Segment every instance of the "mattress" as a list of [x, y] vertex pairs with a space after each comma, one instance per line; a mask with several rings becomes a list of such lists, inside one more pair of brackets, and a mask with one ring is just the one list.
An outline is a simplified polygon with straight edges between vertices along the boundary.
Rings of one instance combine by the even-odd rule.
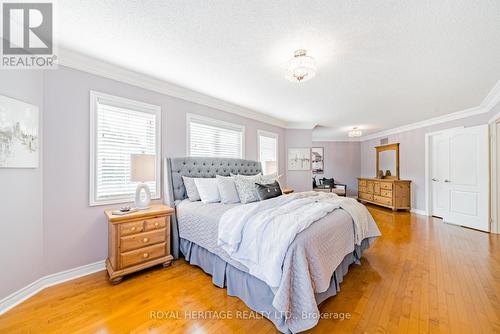
[[[248, 269], [242, 264], [233, 259], [222, 249], [217, 245], [219, 220], [223, 214], [235, 206], [246, 205], [239, 203], [233, 204], [211, 203], [205, 204], [200, 201], [191, 202], [188, 198], [179, 202], [176, 207], [179, 230], [179, 234], [181, 238], [188, 240], [206, 249], [210, 252], [218, 256], [238, 269], [248, 272]], [[307, 248], [311, 241], [326, 243], [326, 242], [335, 244], [339, 252], [332, 252], [332, 256], [339, 257], [333, 262], [340, 263], [345, 255], [354, 250], [354, 229], [351, 216], [345, 211], [341, 209], [337, 209], [319, 220], [297, 235], [289, 248]]]

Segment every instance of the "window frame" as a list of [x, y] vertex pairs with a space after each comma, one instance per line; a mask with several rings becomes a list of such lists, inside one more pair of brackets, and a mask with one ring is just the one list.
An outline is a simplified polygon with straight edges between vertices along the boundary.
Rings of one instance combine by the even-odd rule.
[[242, 140], [241, 141], [241, 155], [240, 159], [245, 159], [245, 126], [240, 124], [233, 123], [191, 113], [186, 113], [186, 148], [187, 156], [191, 156], [191, 150], [190, 125], [193, 120], [196, 123], [200, 123], [220, 128], [228, 129], [234, 131], [240, 131]]
[[276, 174], [279, 175], [280, 158], [279, 155], [279, 134], [277, 133], [258, 129], [257, 132], [257, 147], [258, 161], [261, 162], [261, 167], [264, 174], [264, 168], [262, 165], [261, 157], [260, 142], [260, 138], [261, 136], [275, 139], [276, 141]]
[[89, 162], [89, 206], [96, 206], [134, 202], [134, 194], [107, 200], [97, 200], [97, 167], [96, 163], [97, 159], [97, 120], [98, 104], [105, 104], [120, 108], [129, 109], [136, 111], [153, 114], [155, 117], [155, 135], [156, 145], [155, 149], [156, 159], [156, 178], [155, 183], [156, 189], [156, 193], [152, 195], [151, 199], [161, 199], [161, 134], [161, 106], [112, 95], [91, 90], [90, 93], [90, 123], [89, 140], [90, 138], [89, 153], [90, 157]]

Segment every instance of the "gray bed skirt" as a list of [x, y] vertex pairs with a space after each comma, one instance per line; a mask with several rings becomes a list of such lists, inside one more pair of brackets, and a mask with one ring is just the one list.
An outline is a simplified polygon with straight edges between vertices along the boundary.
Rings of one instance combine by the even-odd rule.
[[[180, 238], [180, 249], [185, 258], [190, 264], [198, 266], [208, 274], [212, 276], [212, 280], [213, 284], [221, 288], [226, 287], [228, 295], [238, 297], [251, 309], [261, 314], [273, 322], [277, 329], [284, 333], [290, 333], [285, 322], [285, 315], [274, 308], [272, 304], [274, 298], [274, 294], [269, 286], [261, 280], [247, 273], [236, 268], [208, 250], [186, 239]], [[364, 239], [361, 246], [357, 246], [354, 252], [346, 255], [341, 263], [335, 270], [332, 276], [330, 287], [324, 292], [315, 294], [316, 302], [318, 305], [330, 297], [335, 296], [340, 289], [340, 284], [347, 273], [349, 266], [353, 263], [358, 263], [363, 251], [369, 247], [369, 239]]]

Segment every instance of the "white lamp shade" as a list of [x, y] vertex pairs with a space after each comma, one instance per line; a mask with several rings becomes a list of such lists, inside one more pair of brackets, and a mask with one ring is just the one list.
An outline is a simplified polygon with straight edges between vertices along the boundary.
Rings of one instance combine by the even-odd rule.
[[156, 178], [156, 156], [148, 154], [131, 154], [131, 182], [143, 182], [154, 181]]

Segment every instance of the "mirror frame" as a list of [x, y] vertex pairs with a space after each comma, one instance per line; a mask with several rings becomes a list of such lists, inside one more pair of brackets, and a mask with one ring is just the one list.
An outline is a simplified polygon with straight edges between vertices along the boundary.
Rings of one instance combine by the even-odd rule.
[[384, 151], [391, 150], [395, 150], [396, 152], [396, 175], [387, 176], [384, 176], [384, 178], [389, 179], [394, 179], [398, 180], [400, 179], [399, 168], [399, 143], [394, 143], [396, 144], [390, 144], [386, 145], [378, 146], [375, 147], [376, 151], [376, 178], [379, 168], [379, 153]]

